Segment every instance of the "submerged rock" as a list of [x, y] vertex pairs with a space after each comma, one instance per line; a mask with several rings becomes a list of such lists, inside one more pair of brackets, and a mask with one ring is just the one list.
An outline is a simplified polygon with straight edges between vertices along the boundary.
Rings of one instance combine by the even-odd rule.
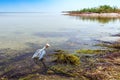
[[60, 50], [62, 51], [57, 52], [55, 55], [56, 58], [54, 62], [66, 64], [77, 65], [81, 64], [80, 63], [80, 61], [79, 57], [76, 56], [72, 54], [70, 54], [67, 52]]
[[100, 38], [99, 41], [106, 43], [112, 43], [116, 42], [120, 40], [120, 37], [102, 37], [104, 38]]

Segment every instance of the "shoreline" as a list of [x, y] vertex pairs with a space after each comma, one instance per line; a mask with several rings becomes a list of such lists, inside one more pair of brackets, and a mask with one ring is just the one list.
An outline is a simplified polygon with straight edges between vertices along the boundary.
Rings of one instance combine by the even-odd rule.
[[73, 12], [68, 12], [64, 15], [76, 16], [89, 17], [95, 17], [108, 18], [120, 18], [120, 13], [85, 13]]

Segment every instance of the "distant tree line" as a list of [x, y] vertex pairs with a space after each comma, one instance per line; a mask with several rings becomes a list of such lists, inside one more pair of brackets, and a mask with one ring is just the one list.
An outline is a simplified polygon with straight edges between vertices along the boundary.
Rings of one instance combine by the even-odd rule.
[[116, 7], [112, 7], [108, 5], [100, 5], [102, 6], [91, 8], [85, 8], [81, 10], [73, 11], [69, 11], [72, 12], [75, 13], [73, 12], [80, 13], [120, 13], [120, 9]]

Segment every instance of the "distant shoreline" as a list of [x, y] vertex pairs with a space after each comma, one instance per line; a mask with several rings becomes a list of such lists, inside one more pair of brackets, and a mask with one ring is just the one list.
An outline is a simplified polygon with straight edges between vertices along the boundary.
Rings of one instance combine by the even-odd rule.
[[112, 7], [108, 5], [101, 5], [101, 6], [90, 8], [84, 8], [80, 10], [72, 11], [67, 11], [68, 15], [75, 16], [89, 17], [97, 17], [100, 18], [98, 17], [103, 18], [101, 17], [106, 18], [120, 18], [120, 9], [116, 7], [112, 6], [114, 7]]
[[110, 18], [120, 18], [120, 13], [76, 13], [72, 12], [68, 12], [64, 15], [76, 16], [89, 17], [97, 17]]

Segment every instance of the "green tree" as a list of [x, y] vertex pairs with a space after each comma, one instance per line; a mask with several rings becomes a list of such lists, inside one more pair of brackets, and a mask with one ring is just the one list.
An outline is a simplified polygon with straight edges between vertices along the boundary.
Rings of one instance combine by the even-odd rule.
[[112, 7], [108, 5], [101, 5], [101, 6], [93, 8], [85, 8], [81, 10], [79, 10], [79, 12], [84, 13], [90, 13], [88, 12], [93, 13], [91, 12], [96, 13], [109, 13], [116, 12], [120, 12], [120, 8], [119, 10], [118, 8], [114, 6], [115, 7]]

